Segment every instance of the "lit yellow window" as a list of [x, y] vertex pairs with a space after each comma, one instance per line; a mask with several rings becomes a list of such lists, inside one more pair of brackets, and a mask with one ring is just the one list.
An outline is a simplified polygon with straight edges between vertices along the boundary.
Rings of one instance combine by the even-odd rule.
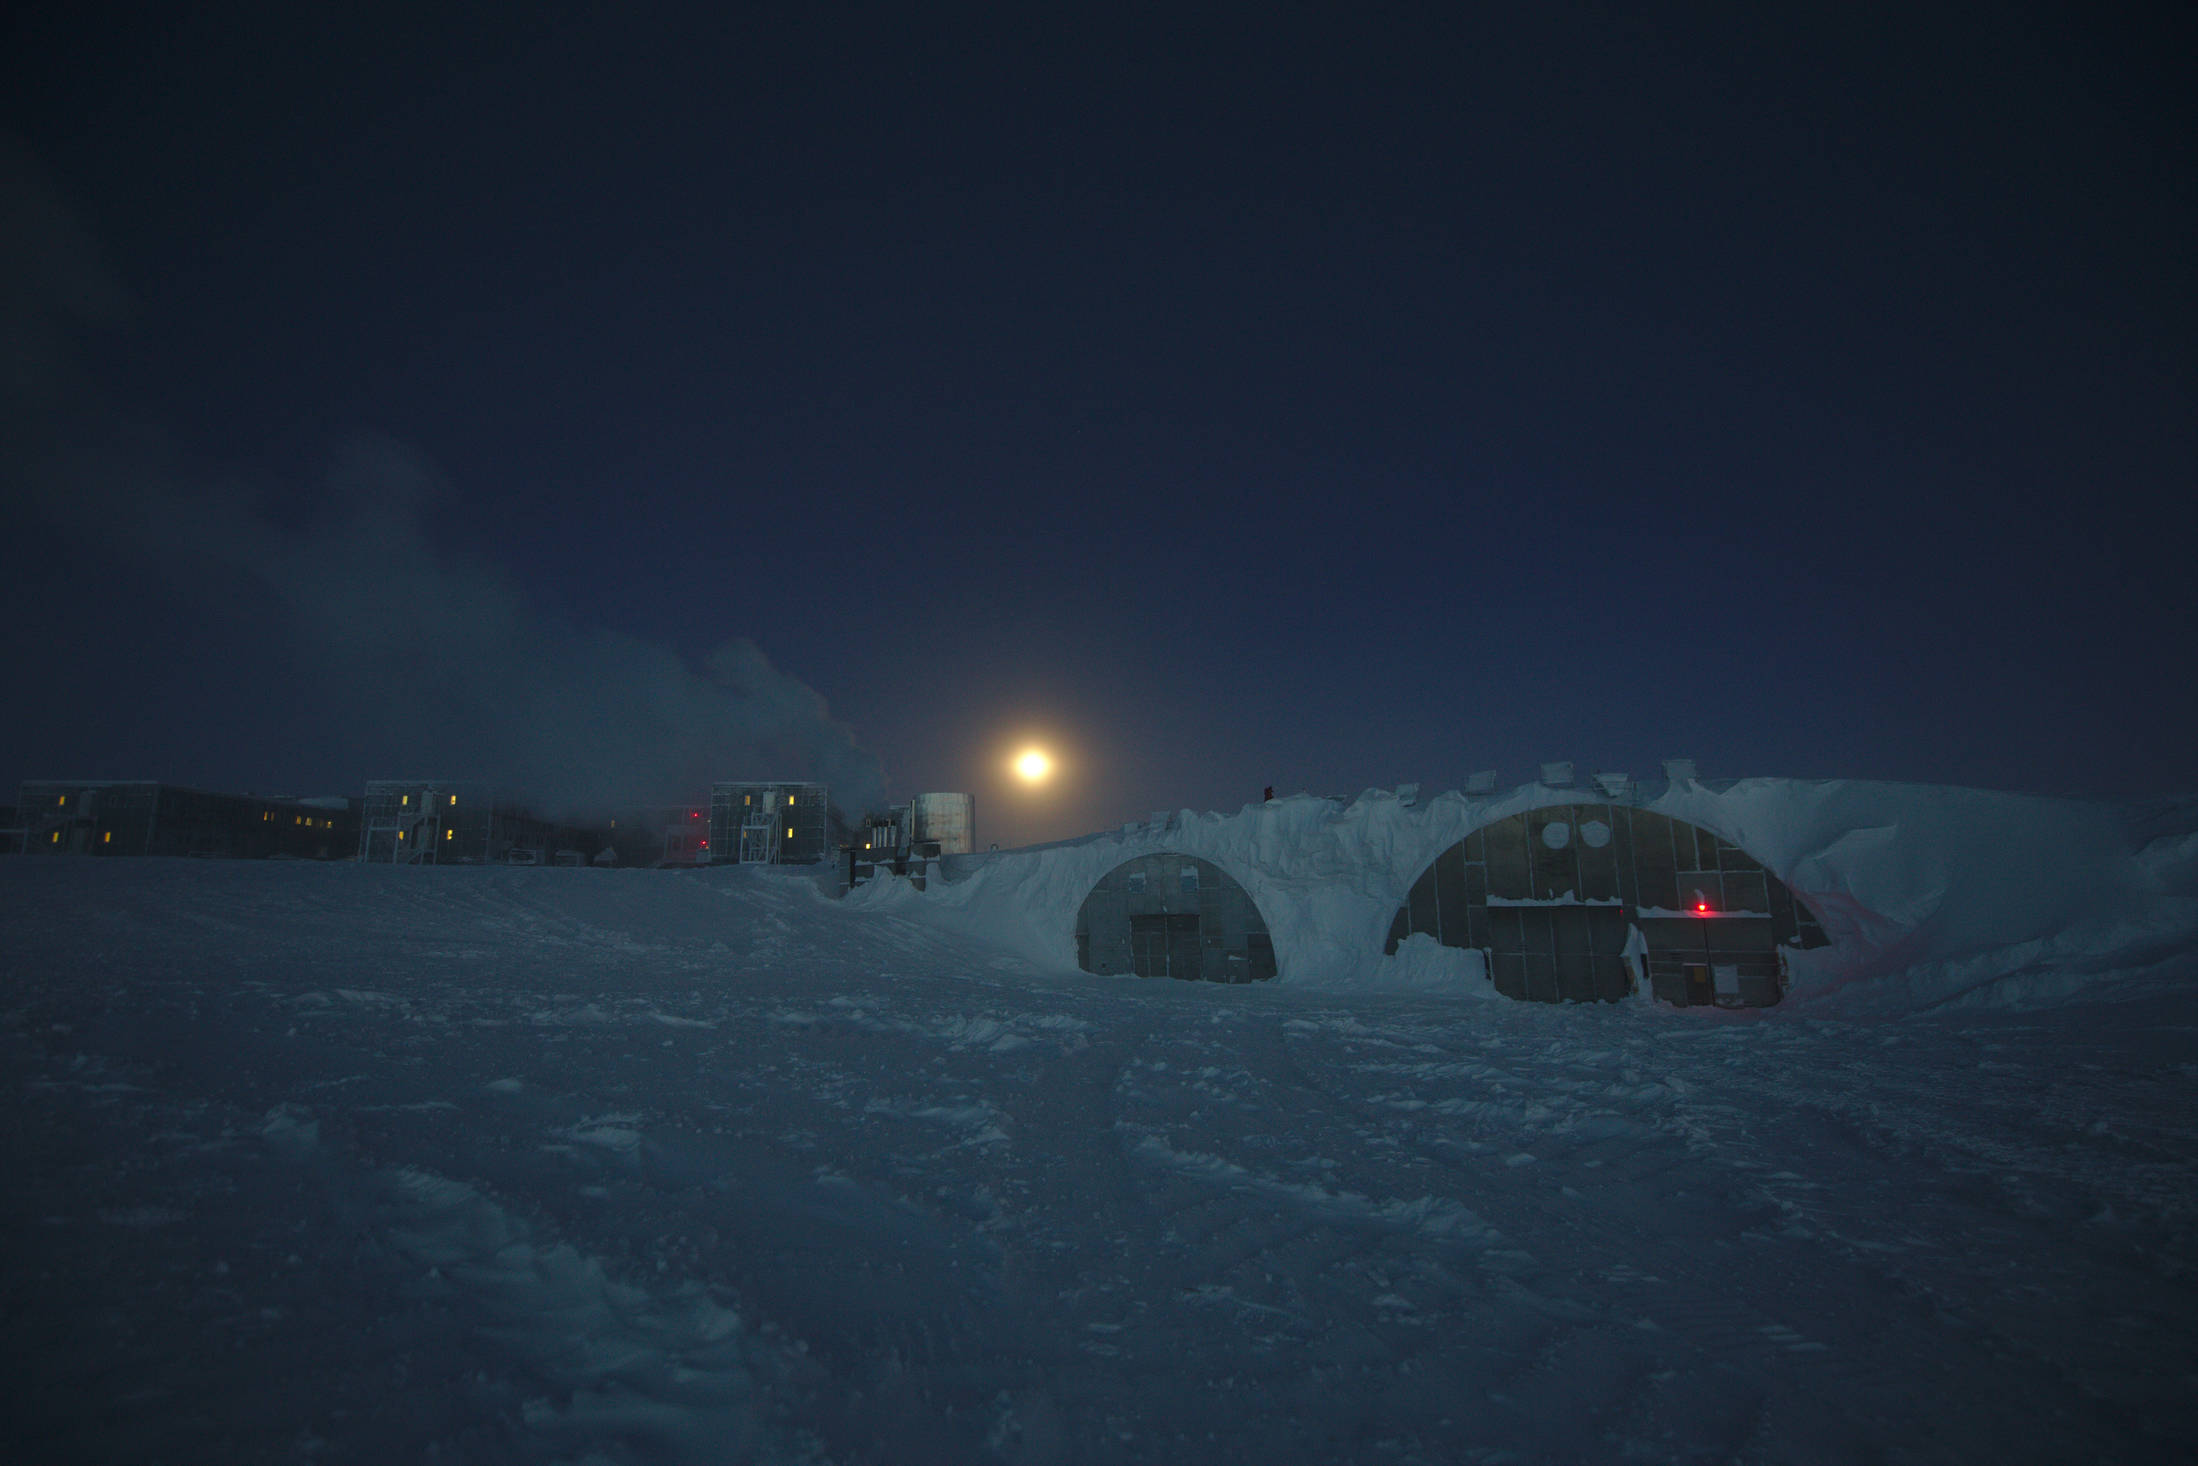
[[795, 796], [790, 793], [787, 797], [787, 804], [792, 807], [795, 803]]
[[409, 793], [401, 797], [401, 805], [408, 806], [409, 804]]
[[864, 846], [864, 850], [870, 850], [872, 847], [870, 843], [866, 842]]
[[301, 824], [304, 822], [302, 817], [294, 817], [294, 824]]
[[456, 794], [451, 794], [449, 797], [449, 804], [454, 807], [457, 802]]
[[794, 837], [794, 830], [792, 827], [788, 827], [786, 833], [787, 838], [790, 839]]
[[446, 830], [445, 835], [446, 841], [452, 839], [454, 836], [454, 830]]
[[744, 806], [752, 805], [752, 796], [743, 796], [743, 802]]
[[60, 832], [57, 830], [52, 832], [51, 839], [52, 843], [58, 843], [60, 836]]
[[399, 831], [397, 837], [401, 841], [405, 840], [407, 832]]
[[102, 843], [111, 843], [111, 831], [107, 832], [103, 832]]
[[65, 807], [67, 800], [66, 794], [58, 796], [57, 807]]

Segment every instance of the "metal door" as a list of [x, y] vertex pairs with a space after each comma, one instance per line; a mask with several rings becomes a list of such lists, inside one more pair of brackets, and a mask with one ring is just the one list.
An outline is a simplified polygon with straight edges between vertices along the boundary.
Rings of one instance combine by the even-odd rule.
[[1140, 976], [1197, 980], [1202, 974], [1199, 917], [1195, 914], [1157, 915], [1130, 916], [1133, 971]]
[[1689, 962], [1683, 965], [1686, 1005], [1711, 1005], [1714, 1001], [1714, 991], [1709, 963]]

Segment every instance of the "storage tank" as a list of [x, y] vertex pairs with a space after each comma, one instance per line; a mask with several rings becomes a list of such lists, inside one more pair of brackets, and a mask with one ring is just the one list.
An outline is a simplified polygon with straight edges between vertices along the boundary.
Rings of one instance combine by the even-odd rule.
[[970, 854], [974, 848], [974, 799], [969, 793], [926, 793], [913, 796], [910, 806], [910, 841], [920, 849], [935, 841], [938, 854]]

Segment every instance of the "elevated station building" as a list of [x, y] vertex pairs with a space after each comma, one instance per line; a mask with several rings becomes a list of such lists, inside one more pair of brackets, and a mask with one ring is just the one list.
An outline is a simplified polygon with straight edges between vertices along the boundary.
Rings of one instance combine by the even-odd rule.
[[831, 802], [827, 785], [811, 780], [722, 781], [712, 785], [708, 834], [712, 863], [775, 864], [812, 864], [834, 859], [852, 838], [848, 823]]
[[368, 781], [357, 841], [357, 858], [369, 862], [421, 865], [456, 864], [588, 865], [607, 842], [604, 832], [585, 826], [541, 818], [513, 801], [500, 797], [485, 780], [396, 779]]
[[206, 858], [349, 859], [355, 849], [360, 812], [357, 802], [343, 798], [301, 798], [224, 793], [157, 781], [125, 780], [33, 780], [19, 786], [15, 819], [22, 853], [106, 856], [182, 856]]

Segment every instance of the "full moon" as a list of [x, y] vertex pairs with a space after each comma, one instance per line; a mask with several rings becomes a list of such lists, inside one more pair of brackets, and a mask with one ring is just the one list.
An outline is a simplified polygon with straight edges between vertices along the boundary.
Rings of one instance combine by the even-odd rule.
[[1050, 775], [1053, 766], [1051, 758], [1041, 750], [1030, 749], [1023, 752], [1015, 759], [1013, 767], [1017, 775], [1026, 782], [1034, 784], [1042, 782]]

